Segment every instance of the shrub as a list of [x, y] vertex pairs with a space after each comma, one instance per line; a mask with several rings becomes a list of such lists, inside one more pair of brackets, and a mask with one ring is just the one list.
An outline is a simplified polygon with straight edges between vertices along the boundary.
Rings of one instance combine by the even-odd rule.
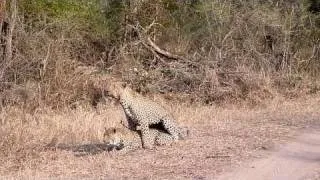
[[[319, 41], [320, 32], [318, 6], [317, 1], [238, 1], [228, 0], [222, 1], [212, 0], [195, 1], [187, 0], [183, 1], [167, 0], [162, 1], [148, 0], [131, 1], [127, 0], [118, 1], [114, 0], [95, 1], [73, 0], [36, 0], [32, 1], [20, 0], [17, 23], [14, 33], [14, 55], [9, 67], [5, 74], [5, 81], [12, 84], [23, 84], [29, 81], [34, 81], [39, 83], [42, 101], [53, 106], [62, 106], [69, 105], [75, 102], [89, 99], [89, 80], [92, 75], [84, 75], [77, 67], [98, 68], [100, 72], [110, 74], [132, 84], [136, 90], [146, 93], [187, 93], [190, 99], [209, 104], [216, 102], [243, 100], [261, 99], [268, 97], [274, 92], [272, 88], [283, 89], [283, 84], [291, 84], [293, 77], [305, 80], [310, 77], [318, 77], [320, 64]], [[150, 45], [149, 38], [161, 50], [172, 56], [161, 53]], [[10, 85], [0, 89], [10, 88]]]

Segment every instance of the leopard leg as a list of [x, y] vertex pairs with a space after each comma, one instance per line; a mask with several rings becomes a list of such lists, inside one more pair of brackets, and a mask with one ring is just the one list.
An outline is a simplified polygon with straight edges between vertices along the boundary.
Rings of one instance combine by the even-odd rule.
[[173, 138], [174, 137], [169, 134], [163, 132], [159, 132], [155, 138], [155, 145], [160, 146], [166, 145], [170, 145], [174, 142]]
[[176, 125], [172, 120], [173, 119], [167, 118], [169, 117], [164, 117], [162, 120], [163, 126], [166, 131], [172, 136], [174, 141], [177, 141], [179, 138], [179, 129]]
[[141, 131], [141, 136], [143, 148], [148, 149], [152, 149], [153, 147], [153, 143], [151, 138], [150, 137], [150, 133], [148, 124], [144, 123], [146, 124], [141, 124], [139, 127]]
[[140, 129], [136, 129], [136, 125], [130, 117], [126, 116], [126, 117], [125, 121], [123, 118], [121, 121], [121, 125], [126, 128], [132, 130], [138, 130]]

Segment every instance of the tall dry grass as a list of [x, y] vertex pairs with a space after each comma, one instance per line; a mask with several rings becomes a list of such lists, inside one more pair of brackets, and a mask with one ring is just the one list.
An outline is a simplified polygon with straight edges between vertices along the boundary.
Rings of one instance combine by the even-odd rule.
[[[46, 177], [50, 176], [55, 177], [90, 175], [94, 172], [93, 177], [106, 174], [106, 172], [113, 172], [115, 167], [121, 167], [126, 170], [134, 164], [153, 161], [153, 157], [158, 154], [153, 151], [145, 152], [149, 158], [142, 158], [143, 154], [132, 156], [119, 156], [119, 158], [110, 159], [111, 154], [104, 154], [95, 156], [79, 157], [71, 150], [49, 149], [45, 148], [55, 139], [56, 145], [63, 144], [68, 146], [88, 144], [102, 143], [103, 129], [108, 127], [121, 126], [120, 121], [125, 117], [121, 109], [117, 106], [99, 106], [95, 109], [86, 107], [74, 109], [67, 108], [60, 110], [54, 110], [45, 108], [39, 109], [33, 114], [26, 113], [15, 107], [7, 107], [0, 115], [1, 124], [0, 131], [1, 135], [0, 144], [0, 175], [11, 175], [15, 177], [35, 177], [39, 176]], [[204, 153], [212, 155], [213, 151], [224, 154], [235, 154], [231, 158], [239, 159], [243, 149], [252, 150], [268, 145], [275, 139], [280, 139], [295, 129], [311, 125], [318, 124], [319, 97], [307, 97], [297, 100], [289, 101], [284, 98], [276, 98], [268, 103], [263, 107], [256, 107], [252, 109], [245, 107], [233, 106], [223, 107], [184, 105], [157, 100], [162, 104], [173, 114], [180, 125], [187, 126], [190, 130], [189, 140], [181, 142], [176, 149], [167, 151], [164, 157], [174, 157], [177, 153], [187, 155], [190, 151], [190, 158], [199, 157], [199, 148], [208, 152]], [[116, 177], [127, 175], [118, 168]], [[127, 158], [140, 159], [140, 162], [128, 161]], [[181, 151], [182, 146], [188, 146]], [[208, 138], [211, 139], [208, 145]], [[138, 173], [134, 167], [135, 172]]]
[[[63, 143], [69, 145], [102, 142], [103, 133], [104, 127], [117, 127], [121, 126], [120, 121], [124, 116], [119, 108], [115, 107], [104, 107], [99, 109], [81, 108], [72, 110], [70, 109], [66, 109], [55, 111], [48, 109], [39, 109], [33, 114], [23, 112], [20, 108], [14, 107], [6, 107], [1, 113], [1, 156], [6, 157], [11, 156], [12, 159], [16, 154], [27, 155], [33, 151], [40, 150], [54, 140], [57, 145]], [[15, 157], [19, 160], [24, 161], [19, 157]]]

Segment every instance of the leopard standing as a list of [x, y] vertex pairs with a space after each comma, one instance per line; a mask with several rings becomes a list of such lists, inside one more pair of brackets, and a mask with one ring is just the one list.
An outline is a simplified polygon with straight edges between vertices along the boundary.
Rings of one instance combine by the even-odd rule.
[[114, 84], [108, 86], [106, 90], [110, 95], [119, 100], [125, 113], [127, 117], [128, 123], [129, 124], [133, 125], [136, 129], [141, 131], [141, 135], [142, 143], [143, 147], [149, 149], [153, 147], [153, 143], [149, 129], [150, 125], [161, 124], [166, 132], [172, 136], [174, 142], [182, 138], [183, 140], [183, 133], [181, 133], [180, 128], [176, 124], [173, 118], [170, 113], [161, 106], [155, 102], [135, 93], [127, 86], [122, 87], [118, 84]]

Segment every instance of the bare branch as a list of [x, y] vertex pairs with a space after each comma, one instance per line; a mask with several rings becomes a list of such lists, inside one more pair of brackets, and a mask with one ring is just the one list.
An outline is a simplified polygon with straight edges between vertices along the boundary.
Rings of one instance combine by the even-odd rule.
[[149, 45], [158, 53], [162, 55], [167, 57], [167, 58], [179, 60], [177, 59], [185, 59], [183, 58], [178, 56], [170, 53], [170, 52], [163, 50], [159, 47], [152, 41], [150, 37], [147, 38], [148, 45]]

